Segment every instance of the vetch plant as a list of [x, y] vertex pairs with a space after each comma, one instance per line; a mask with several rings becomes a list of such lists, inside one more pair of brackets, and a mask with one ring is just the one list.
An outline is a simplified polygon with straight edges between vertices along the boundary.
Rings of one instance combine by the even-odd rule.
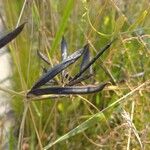
[[[107, 82], [101, 83], [97, 85], [79, 86], [73, 86], [78, 83], [79, 83], [84, 80], [87, 79], [93, 75], [92, 70], [92, 65], [111, 45], [113, 41], [112, 41], [105, 46], [104, 48], [100, 49], [100, 50], [94, 58], [90, 60], [89, 45], [90, 44], [87, 44], [82, 48], [76, 51], [72, 54], [68, 56], [67, 55], [67, 45], [66, 41], [64, 37], [62, 37], [61, 46], [61, 52], [62, 62], [61, 62], [49, 70], [45, 69], [45, 72], [33, 86], [29, 92], [28, 91], [27, 96], [28, 98], [32, 96], [38, 96], [52, 94], [62, 95], [71, 94], [88, 94], [101, 91], [109, 82]], [[72, 64], [76, 62], [81, 56], [83, 56], [82, 63], [81, 61], [80, 71], [73, 77], [68, 74], [68, 73], [64, 70]], [[46, 84], [51, 81], [53, 80], [53, 78], [61, 72], [62, 72], [62, 78], [68, 79], [68, 82], [63, 86], [53, 86], [47, 87]], [[50, 63], [47, 57], [42, 53], [38, 51], [38, 56], [45, 62], [49, 65]], [[85, 71], [88, 71], [88, 75], [85, 75]]]

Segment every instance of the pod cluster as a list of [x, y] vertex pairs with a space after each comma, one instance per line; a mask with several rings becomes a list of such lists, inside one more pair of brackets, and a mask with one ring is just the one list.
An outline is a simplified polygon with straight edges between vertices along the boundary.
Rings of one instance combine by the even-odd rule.
[[[108, 83], [108, 82], [101, 83], [97, 85], [92, 85], [80, 86], [76, 84], [83, 82], [82, 81], [90, 78], [93, 74], [92, 66], [100, 57], [111, 45], [113, 41], [109, 42], [106, 46], [99, 50], [95, 57], [94, 56], [91, 60], [90, 57], [89, 44], [87, 44], [80, 49], [76, 50], [75, 52], [68, 56], [67, 43], [64, 37], [62, 37], [61, 44], [61, 62], [53, 67], [53, 68], [48, 69], [44, 68], [43, 67], [44, 73], [33, 85], [31, 89], [27, 94], [28, 98], [32, 96], [38, 96], [52, 94], [62, 95], [71, 94], [88, 94], [101, 91]], [[65, 69], [76, 62], [80, 57], [82, 57], [81, 66], [80, 64], [79, 72], [73, 76], [69, 75], [69, 74]], [[62, 81], [67, 79], [67, 84], [66, 82], [63, 86], [53, 85], [47, 86], [49, 82], [50, 83], [55, 83], [55, 81], [54, 77], [61, 73]], [[41, 52], [37, 50], [37, 53], [40, 59], [49, 65], [50, 65], [49, 59]]]

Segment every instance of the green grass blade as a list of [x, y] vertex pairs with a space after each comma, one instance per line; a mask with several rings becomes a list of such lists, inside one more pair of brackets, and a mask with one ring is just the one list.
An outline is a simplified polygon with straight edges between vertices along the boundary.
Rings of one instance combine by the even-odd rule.
[[122, 102], [128, 97], [132, 95], [138, 90], [142, 88], [144, 86], [148, 85], [149, 83], [149, 81], [148, 81], [146, 82], [145, 82], [136, 88], [125, 95], [117, 100], [101, 111], [102, 112], [97, 113], [90, 118], [84, 122], [82, 123], [78, 126], [66, 134], [62, 136], [55, 141], [51, 143], [49, 143], [45, 148], [44, 146], [44, 150], [46, 150], [50, 148], [51, 147], [56, 144], [73, 136], [75, 136], [75, 135], [80, 133], [93, 126], [97, 123], [103, 120], [104, 119], [105, 119], [104, 115], [103, 113], [107, 110], [114, 107], [118, 104]]
[[146, 17], [148, 13], [146, 9], [137, 19], [129, 28], [128, 31], [134, 31], [132, 30], [136, 29], [137, 25], [138, 27], [140, 23], [141, 24]]
[[94, 115], [84, 122], [79, 125], [75, 128], [66, 134], [62, 136], [55, 141], [51, 143], [49, 143], [45, 148], [44, 146], [44, 150], [47, 150], [48, 149], [57, 143], [58, 143], [71, 137], [76, 135], [77, 134], [81, 133], [87, 129], [93, 126], [97, 123], [103, 120], [104, 118], [104, 116], [102, 112], [101, 112], [99, 113], [98, 113]]
[[74, 0], [68, 0], [68, 1], [65, 8], [64, 7], [64, 11], [61, 22], [60, 21], [60, 26], [56, 34], [55, 39], [52, 46], [51, 52], [53, 52], [53, 50], [55, 50], [58, 44], [62, 37], [64, 31], [67, 25], [67, 22], [70, 15], [73, 9], [73, 6]]

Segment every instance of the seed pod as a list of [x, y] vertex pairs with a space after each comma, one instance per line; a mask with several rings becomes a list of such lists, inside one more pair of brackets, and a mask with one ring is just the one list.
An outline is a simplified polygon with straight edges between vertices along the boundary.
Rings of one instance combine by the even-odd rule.
[[0, 38], [0, 48], [1, 48], [10, 42], [15, 38], [16, 38], [19, 33], [23, 30], [25, 23], [24, 23], [18, 27], [11, 32], [4, 36], [5, 37]]
[[[67, 49], [67, 43], [63, 35], [61, 42], [61, 58], [63, 62], [67, 57], [67, 52], [68, 54]], [[63, 70], [61, 75], [62, 77], [62, 82], [64, 82], [65, 76], [68, 75], [68, 72], [64, 71], [66, 70]]]
[[40, 58], [49, 65], [50, 65], [49, 59], [41, 52], [38, 50], [37, 49], [37, 54], [39, 57]]
[[61, 42], [61, 53], [62, 61], [66, 59], [67, 57], [67, 43], [63, 35]]
[[106, 83], [102, 83], [96, 86], [76, 86], [72, 87], [68, 86], [62, 87], [51, 87], [47, 88], [35, 89], [31, 90], [27, 95], [27, 97], [30, 97], [30, 95], [40, 96], [41, 95], [56, 94], [64, 95], [67, 94], [88, 94], [98, 92], [102, 90], [103, 90], [103, 88], [108, 84]]
[[59, 64], [55, 66], [51, 69], [46, 72], [48, 73], [46, 73], [36, 82], [32, 88], [32, 90], [37, 88], [43, 85], [53, 78], [59, 73], [70, 65], [76, 61], [77, 61], [78, 58], [83, 54], [84, 50], [83, 48], [75, 52], [66, 59]]
[[88, 63], [86, 65], [79, 73], [74, 76], [74, 77], [70, 82], [76, 79], [82, 75], [93, 63], [95, 63], [96, 60], [108, 49], [111, 45], [113, 41], [109, 43], [104, 47], [104, 48], [100, 50], [94, 58]]

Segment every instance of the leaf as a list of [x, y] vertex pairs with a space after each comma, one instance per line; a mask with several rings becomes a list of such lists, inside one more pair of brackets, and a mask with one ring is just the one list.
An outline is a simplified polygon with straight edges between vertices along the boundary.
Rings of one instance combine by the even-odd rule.
[[28, 97], [30, 97], [30, 93], [32, 95], [41, 96], [39, 95], [55, 94], [64, 94], [62, 95], [67, 94], [88, 94], [98, 92], [102, 90], [103, 90], [103, 88], [108, 84], [106, 83], [102, 83], [96, 86], [75, 86], [71, 87], [69, 86], [61, 87], [55, 86], [57, 87], [51, 87], [38, 89], [34, 89], [29, 92], [27, 96]]
[[21, 34], [19, 33], [23, 30], [24, 26], [26, 23], [24, 23], [18, 27], [11, 32], [6, 35], [0, 39], [0, 48], [1, 48], [10, 42], [15, 38], [19, 35], [17, 34]]
[[55, 66], [42, 76], [35, 84], [32, 88], [31, 90], [35, 89], [43, 85], [53, 78], [59, 73], [67, 67], [73, 63], [83, 54], [84, 50], [83, 48], [75, 52], [71, 55], [66, 58], [68, 59], [66, 59], [59, 64]]
[[122, 16], [119, 16], [117, 20], [115, 21], [115, 25], [114, 36], [118, 36], [118, 34], [121, 30], [126, 20], [126, 17], [124, 15], [120, 15]]
[[48, 145], [44, 147], [44, 150], [47, 150], [54, 145], [61, 142], [62, 141], [63, 141], [70, 138], [71, 137], [83, 132], [84, 131], [91, 127], [95, 126], [96, 123], [98, 123], [102, 122], [105, 118], [103, 113], [101, 112], [99, 113], [98, 113], [94, 115], [79, 125], [75, 128], [59, 138], [53, 142], [49, 143]]
[[52, 51], [53, 52], [56, 48], [60, 40], [65, 29], [66, 28], [69, 17], [73, 9], [71, 8], [73, 8], [74, 0], [70, 0], [66, 1], [66, 7], [64, 8], [63, 17], [62, 15], [62, 20], [61, 20], [59, 28], [56, 34], [55, 40], [52, 46], [51, 52]]
[[148, 13], [147, 9], [146, 11], [145, 9], [141, 15], [140, 13], [140, 15], [133, 24], [129, 27], [128, 31], [130, 32], [134, 30], [137, 26], [143, 22], [146, 17]]

